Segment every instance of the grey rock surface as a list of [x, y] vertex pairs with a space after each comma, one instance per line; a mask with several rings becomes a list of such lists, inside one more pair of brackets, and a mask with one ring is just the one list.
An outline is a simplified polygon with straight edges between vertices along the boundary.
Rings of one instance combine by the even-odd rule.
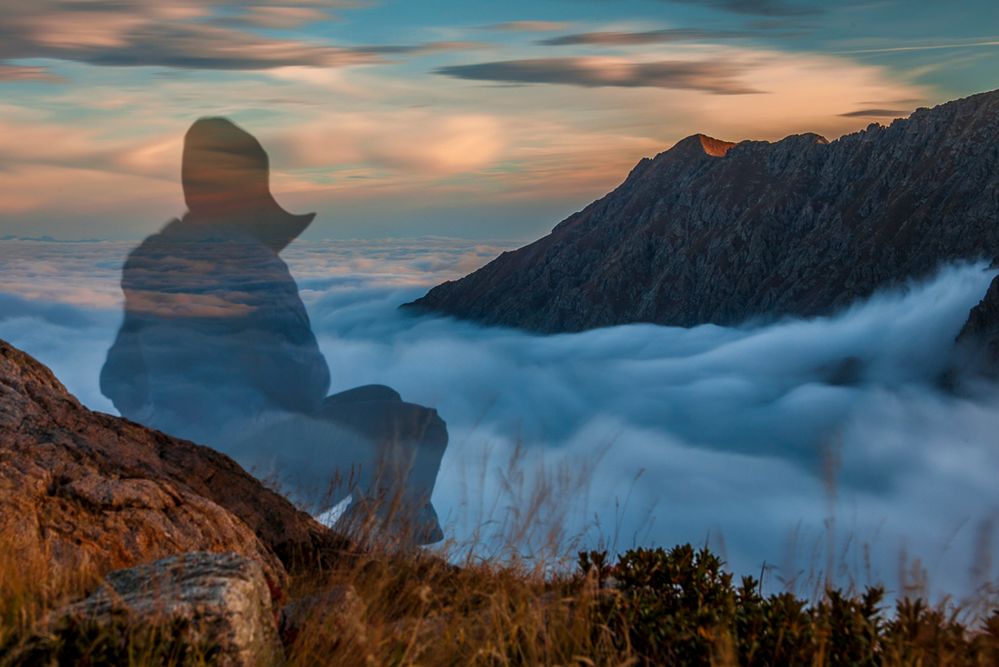
[[283, 656], [271, 594], [260, 563], [233, 553], [194, 552], [170, 557], [148, 564], [108, 573], [105, 584], [89, 597], [54, 613], [55, 619], [67, 616], [98, 623], [125, 620], [129, 626], [164, 625], [183, 629], [183, 640], [195, 646], [207, 647], [211, 663], [224, 667], [260, 667], [280, 664]]
[[733, 326], [750, 320], [828, 314], [881, 288], [931, 274], [943, 263], [997, 258], [999, 246], [999, 90], [918, 111], [885, 127], [877, 124], [830, 142], [815, 134], [794, 135], [777, 142], [749, 141], [733, 144], [696, 134], [654, 158], [642, 160], [619, 188], [559, 224], [548, 236], [516, 251], [506, 253], [467, 277], [440, 285], [409, 306], [451, 316], [546, 333], [569, 332], [634, 322], [687, 326], [711, 323]]

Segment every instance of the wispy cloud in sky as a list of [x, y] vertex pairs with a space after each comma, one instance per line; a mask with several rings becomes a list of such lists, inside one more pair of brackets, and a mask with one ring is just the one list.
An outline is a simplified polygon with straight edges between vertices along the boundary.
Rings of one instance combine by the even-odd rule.
[[602, 31], [570, 34], [541, 40], [540, 44], [552, 46], [596, 45], [613, 46], [627, 46], [694, 41], [705, 41], [724, 40], [749, 36], [752, 32], [737, 30], [712, 30], [692, 28], [671, 28], [667, 29], [634, 32], [614, 31]]
[[911, 44], [900, 46], [890, 46], [867, 48], [848, 49], [839, 51], [840, 54], [847, 55], [877, 54], [898, 53], [941, 50], [949, 50], [971, 48], [980, 48], [999, 47], [999, 39], [985, 39], [983, 40], [971, 40], [962, 42]]
[[[155, 86], [66, 85], [46, 103], [0, 104], [0, 211], [7, 232], [30, 236], [46, 233], [62, 238], [140, 236], [184, 211], [179, 186], [180, 143], [189, 124], [200, 115], [228, 115], [258, 136], [272, 157], [274, 192], [289, 209], [320, 213], [310, 233], [321, 236], [368, 236], [435, 234], [524, 238], [540, 234], [573, 211], [617, 185], [640, 158], [658, 153], [685, 136], [699, 131], [727, 139], [777, 139], [792, 132], [815, 131], [831, 137], [864, 126], [866, 119], [838, 116], [858, 109], [889, 108], [894, 100], [923, 98], [919, 87], [895, 83], [880, 68], [842, 61], [718, 44], [690, 54], [684, 45], [656, 45], [665, 58], [644, 63], [640, 55], [570, 57], [484, 65], [441, 65], [451, 76], [416, 77], [406, 65], [366, 68], [283, 67], [248, 73], [204, 73], [159, 79]], [[468, 52], [441, 51], [435, 58], [461, 62]], [[81, 64], [66, 74], [80, 77]]]
[[272, 37], [267, 33], [331, 21], [329, 10], [357, 5], [329, 0], [302, 5], [275, 1], [260, 6], [222, 1], [199, 3], [98, 2], [61, 0], [42, 0], [6, 8], [3, 22], [0, 26], [0, 61], [33, 58], [60, 59], [102, 66], [156, 66], [182, 69], [255, 70], [297, 65], [323, 68], [380, 63], [383, 55], [422, 54], [473, 47], [472, 42], [442, 41], [428, 43], [346, 46], [332, 45], [315, 38]]
[[[936, 5], [919, 3], [927, 25], [947, 25], [951, 33], [936, 35], [925, 29], [913, 40], [913, 12], [892, 3], [818, 3], [802, 0], [620, 1], [540, 3], [522, 0], [444, 5], [396, 0], [162, 0], [39, 0], [31, 3], [4, 1], [0, 27], [0, 170], [0, 231], [28, 235], [133, 237], [183, 210], [177, 180], [180, 141], [188, 125], [201, 115], [227, 115], [254, 132], [274, 151], [274, 183], [290, 204], [321, 213], [311, 233], [325, 235], [410, 235], [422, 233], [498, 236], [537, 235], [617, 184], [635, 163], [698, 131], [733, 140], [774, 139], [808, 130], [833, 138], [893, 113], [957, 96], [947, 85], [968, 93], [991, 82], [998, 52], [979, 31], [997, 11], [994, 3], [969, 0], [976, 10], [944, 22]], [[963, 47], [962, 58], [940, 58], [948, 45]], [[785, 30], [788, 24], [807, 23], [813, 30]]]
[[822, 6], [814, 3], [809, 0], [801, 0], [797, 2], [790, 0], [665, 0], [669, 2], [678, 2], [708, 6], [733, 13], [756, 16], [777, 17], [810, 15], [821, 14], [823, 10]]
[[[833, 138], [916, 108], [993, 87], [999, 51], [980, 26], [999, 25], [999, 5], [993, 0], [967, 0], [959, 13], [948, 3], [778, 0], [618, 0], [607, 2], [336, 0], [0, 0], [0, 235], [139, 239], [185, 211], [179, 176], [183, 133], [200, 116], [228, 116], [258, 137], [271, 158], [271, 190], [287, 211], [319, 213], [305, 239], [358, 238], [369, 240], [295, 244], [288, 255], [340, 389], [376, 381], [396, 385], [408, 399], [439, 407], [453, 428], [448, 475], [482, 462], [485, 441], [503, 459], [524, 435], [543, 456], [572, 463], [594, 455], [594, 444], [616, 448], [599, 470], [593, 502], [606, 515], [623, 489], [636, 488], [625, 531], [631, 536], [658, 501], [654, 539], [667, 543], [724, 532], [731, 561], [756, 567], [775, 558], [790, 526], [801, 521], [821, 532], [830, 504], [816, 470], [817, 442], [839, 435], [845, 493], [836, 499], [841, 513], [853, 512], [858, 539], [880, 534], [882, 520], [891, 523], [890, 550], [908, 534], [926, 548], [947, 544], [963, 517], [971, 524], [994, 517], [997, 414], [993, 397], [971, 400], [941, 396], [927, 379], [990, 277], [974, 266], [947, 270], [934, 282], [878, 297], [834, 318], [743, 329], [626, 327], [590, 332], [566, 341], [442, 320], [405, 319], [395, 309], [431, 284], [469, 272], [512, 244], [422, 237], [531, 240], [621, 182], [635, 163], [698, 131], [727, 140], [771, 140], [809, 130]], [[109, 410], [95, 377], [120, 319], [120, 265], [131, 243], [57, 244], [0, 241], [0, 334], [36, 353], [91, 406]], [[829, 369], [849, 355], [864, 361], [862, 378], [850, 387], [829, 381]], [[457, 482], [441, 489], [446, 506], [463, 507]], [[414, 244], [370, 239], [421, 236]], [[954, 575], [950, 550], [943, 575]], [[692, 507], [689, 497], [712, 499]]]
[[482, 26], [482, 29], [497, 31], [530, 32], [549, 32], [567, 29], [572, 23], [565, 21], [550, 21], [528, 20], [522, 20], [518, 21], [510, 21]]
[[62, 78], [52, 74], [42, 67], [34, 66], [22, 66], [6, 65], [0, 64], [0, 81], [34, 81], [63, 82]]
[[840, 116], [850, 118], [900, 118], [910, 113], [906, 110], [892, 109], [870, 108], [857, 110], [840, 114]]
[[715, 94], [733, 95], [759, 92], [739, 82], [740, 69], [723, 61], [687, 61], [677, 60], [646, 62], [637, 62], [619, 58], [580, 57], [576, 58], [548, 58], [492, 62], [442, 67], [436, 72], [448, 76], [466, 79], [514, 83], [536, 83], [563, 84], [590, 87], [646, 87], [699, 90]]

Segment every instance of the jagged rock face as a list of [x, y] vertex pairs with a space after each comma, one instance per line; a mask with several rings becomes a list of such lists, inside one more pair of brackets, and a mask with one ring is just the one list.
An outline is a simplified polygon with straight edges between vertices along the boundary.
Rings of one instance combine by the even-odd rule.
[[951, 379], [980, 377], [992, 380], [999, 380], [999, 276], [991, 284], [985, 296], [979, 304], [972, 309], [967, 320], [958, 337], [954, 363], [952, 365], [952, 372], [956, 377]]
[[72, 570], [88, 563], [102, 572], [188, 551], [236, 552], [260, 562], [276, 584], [282, 584], [286, 566], [334, 558], [347, 543], [240, 468], [233, 460], [211, 449], [165, 435], [120, 418], [89, 411], [70, 395], [49, 370], [26, 354], [0, 340], [0, 535], [6, 547], [48, 555], [54, 567]]
[[195, 552], [169, 557], [149, 564], [110, 573], [104, 585], [89, 597], [52, 614], [52, 624], [57, 627], [69, 620], [104, 625], [121, 622], [134, 631], [153, 626], [177, 628], [181, 640], [191, 647], [202, 647], [210, 664], [226, 667], [256, 667], [262, 665], [277, 665], [283, 663], [283, 649], [278, 634], [277, 615], [266, 579], [259, 563], [236, 554]]
[[468, 319], [550, 333], [637, 322], [687, 326], [709, 323], [732, 325], [754, 318], [825, 315], [882, 287], [929, 274], [943, 262], [997, 257], [999, 246], [999, 90], [919, 111], [886, 127], [876, 125], [829, 143], [817, 135], [795, 135], [775, 143], [746, 141], [733, 145], [696, 134], [653, 159], [644, 159], [615, 191], [559, 224], [549, 236], [516, 251], [505, 253], [472, 275], [438, 286], [410, 306]]

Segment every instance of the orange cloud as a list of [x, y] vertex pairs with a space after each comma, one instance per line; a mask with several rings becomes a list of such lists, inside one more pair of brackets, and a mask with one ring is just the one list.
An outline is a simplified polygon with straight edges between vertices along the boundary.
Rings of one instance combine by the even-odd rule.
[[[722, 96], [698, 90], [540, 85], [512, 88], [444, 77], [414, 76], [381, 69], [333, 69], [296, 66], [225, 78], [165, 80], [142, 91], [95, 86], [84, 90], [68, 90], [58, 99], [60, 107], [80, 109], [79, 121], [41, 115], [30, 105], [0, 104], [0, 208], [8, 215], [60, 218], [75, 214], [119, 220], [138, 235], [184, 210], [178, 181], [183, 133], [210, 100], [213, 112], [231, 116], [259, 137], [272, 156], [272, 190], [291, 210], [332, 210], [348, 201], [357, 215], [397, 220], [401, 230], [415, 207], [525, 207], [533, 202], [589, 201], [617, 185], [640, 158], [656, 154], [685, 136], [701, 131], [725, 139], [776, 139], [795, 132], [816, 131], [830, 138], [865, 127], [870, 119], [851, 114], [859, 109], [894, 109], [901, 99], [912, 105], [928, 100], [929, 92], [881, 69], [842, 58], [721, 45], [661, 45], [642, 53], [645, 60], [702, 61], [707, 55], [733, 63], [740, 85], [760, 93]], [[613, 72], [625, 55], [595, 62], [595, 69]]]

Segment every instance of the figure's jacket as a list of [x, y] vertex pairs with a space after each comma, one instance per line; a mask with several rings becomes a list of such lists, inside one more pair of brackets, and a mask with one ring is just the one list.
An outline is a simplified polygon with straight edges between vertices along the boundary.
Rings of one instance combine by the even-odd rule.
[[246, 224], [228, 224], [223, 220], [205, 220], [190, 212], [147, 239], [129, 255], [123, 270], [122, 286], [125, 296], [125, 318], [100, 375], [101, 389], [123, 416], [191, 440], [210, 438], [224, 425], [230, 429], [234, 420], [251, 421], [268, 410], [311, 413], [323, 402], [330, 380], [327, 364], [319, 349], [306, 312], [288, 268], [272, 246], [244, 232]]

